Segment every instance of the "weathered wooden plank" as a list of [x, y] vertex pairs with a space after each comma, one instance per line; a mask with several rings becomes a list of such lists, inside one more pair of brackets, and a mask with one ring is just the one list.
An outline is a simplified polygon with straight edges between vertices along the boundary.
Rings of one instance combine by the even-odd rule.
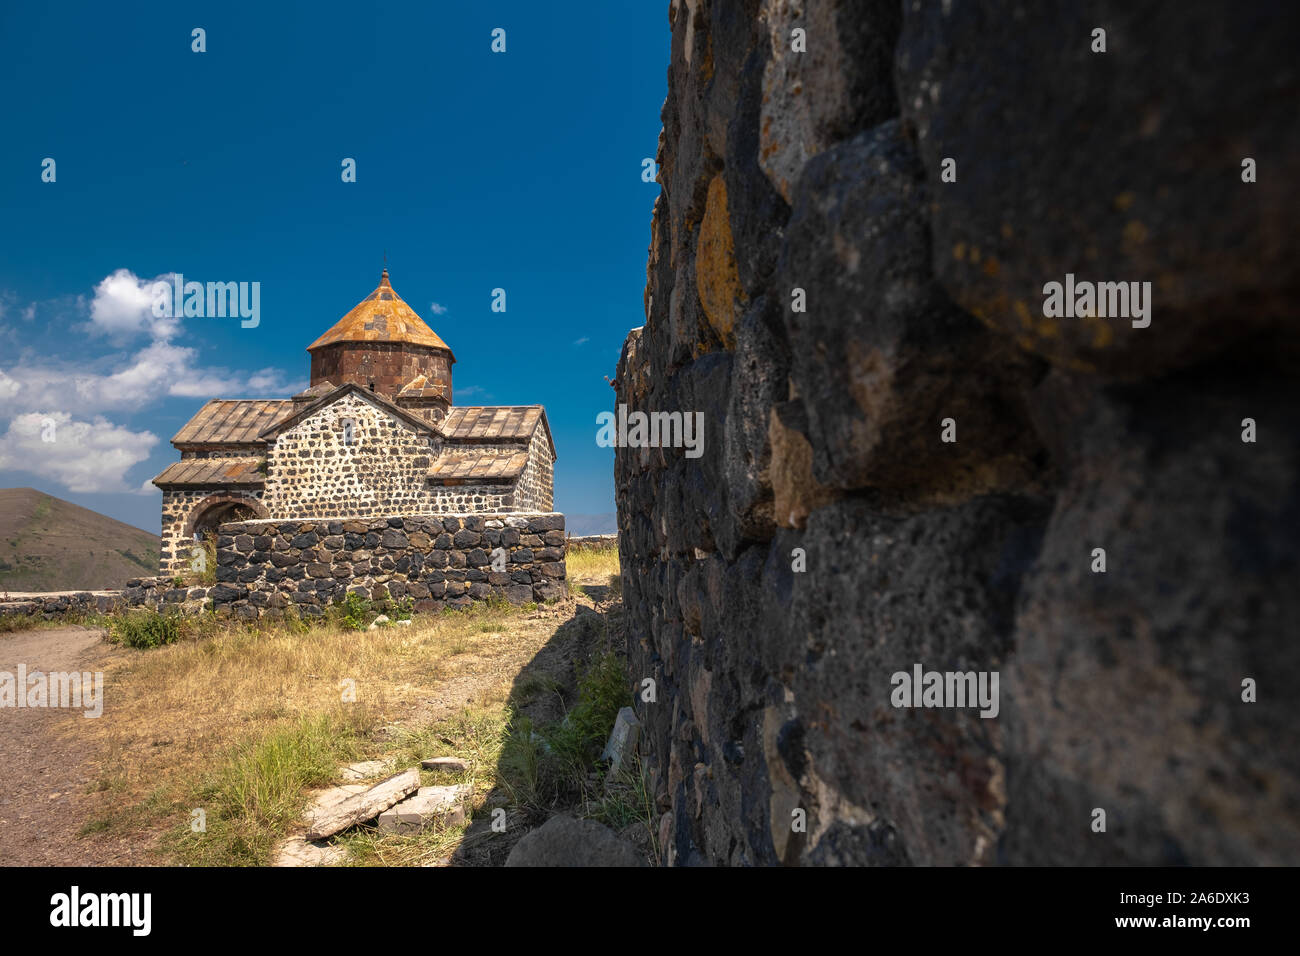
[[410, 769], [386, 779], [372, 787], [345, 800], [333, 807], [319, 807], [315, 812], [305, 839], [312, 841], [324, 839], [354, 825], [376, 817], [420, 788], [420, 778], [418, 770]]

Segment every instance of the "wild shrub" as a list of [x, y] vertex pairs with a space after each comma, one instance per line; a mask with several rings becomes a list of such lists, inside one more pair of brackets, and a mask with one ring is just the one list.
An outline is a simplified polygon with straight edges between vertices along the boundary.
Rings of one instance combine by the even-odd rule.
[[579, 681], [577, 702], [563, 720], [550, 728], [545, 735], [553, 756], [584, 772], [594, 768], [620, 709], [631, 703], [631, 694], [622, 664], [617, 655], [611, 652], [598, 657]]
[[354, 592], [348, 592], [345, 598], [338, 606], [339, 621], [342, 626], [351, 630], [364, 630], [369, 624], [374, 613], [374, 605], [372, 601]]
[[110, 641], [138, 649], [150, 649], [174, 643], [181, 638], [182, 627], [179, 615], [172, 613], [161, 613], [151, 609], [143, 608], [120, 612], [106, 617]]

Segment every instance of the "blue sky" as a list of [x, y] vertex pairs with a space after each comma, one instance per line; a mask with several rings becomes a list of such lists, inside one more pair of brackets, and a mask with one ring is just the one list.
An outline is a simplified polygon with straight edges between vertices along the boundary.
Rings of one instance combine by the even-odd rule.
[[[666, 1], [592, 0], [559, 8], [534, 2], [426, 3], [165, 3], [132, 5], [128, 12], [103, 3], [0, 5], [0, 223], [0, 487], [31, 486], [157, 533], [160, 493], [146, 482], [179, 456], [168, 440], [208, 398], [286, 397], [308, 382], [308, 345], [376, 286], [386, 253], [394, 288], [454, 350], [457, 404], [545, 404], [557, 447], [556, 508], [574, 514], [613, 512], [612, 449], [596, 446], [596, 414], [614, 406], [609, 384], [626, 330], [642, 324], [646, 252], [657, 184], [642, 181], [642, 159], [655, 156], [669, 47]], [[151, 322], [140, 289], [174, 271], [198, 281], [261, 282], [260, 323], [253, 329], [220, 317]], [[507, 290], [507, 312], [491, 312], [493, 288]], [[357, 182], [342, 182], [342, 160], [356, 159]], [[206, 53], [191, 51], [194, 27], [206, 30]], [[490, 50], [494, 28], [506, 30], [506, 53]], [[42, 182], [42, 162], [54, 158], [56, 182]], [[41, 424], [56, 422], [55, 442], [41, 441]]]

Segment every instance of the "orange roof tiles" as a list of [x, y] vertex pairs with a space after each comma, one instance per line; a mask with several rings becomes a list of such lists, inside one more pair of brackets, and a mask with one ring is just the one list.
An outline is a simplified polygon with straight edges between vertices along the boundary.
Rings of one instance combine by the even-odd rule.
[[171, 464], [153, 480], [153, 484], [160, 486], [205, 486], [260, 485], [265, 483], [265, 475], [260, 471], [264, 458], [190, 458]]
[[294, 412], [293, 401], [282, 400], [213, 400], [206, 403], [177, 433], [170, 442], [176, 446], [196, 444], [250, 444], [259, 442], [259, 432]]
[[390, 342], [422, 345], [451, 351], [445, 343], [394, 290], [385, 268], [378, 287], [307, 348], [309, 352], [338, 342]]
[[435, 460], [428, 473], [429, 478], [435, 482], [476, 479], [514, 479], [522, 473], [527, 463], [528, 457], [526, 452], [477, 454], [471, 450], [445, 453]]
[[524, 406], [456, 406], [449, 408], [442, 427], [444, 433], [448, 438], [484, 440], [511, 439], [519, 440], [531, 437], [542, 414], [542, 405]]

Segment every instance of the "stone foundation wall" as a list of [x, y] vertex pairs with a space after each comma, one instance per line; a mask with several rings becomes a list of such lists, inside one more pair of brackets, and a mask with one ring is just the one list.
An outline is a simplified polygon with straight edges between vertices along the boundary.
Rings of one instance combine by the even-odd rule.
[[[646, 325], [628, 337], [617, 373], [617, 401], [638, 410], [701, 412], [704, 454], [692, 460], [675, 448], [618, 448], [615, 475], [632, 687], [654, 679], [655, 701], [635, 700], [668, 862], [679, 864], [1300, 864], [1300, 654], [1293, 634], [1300, 615], [1300, 337], [1296, 331], [1300, 256], [1291, 211], [1300, 206], [1300, 127], [1293, 122], [1297, 85], [1280, 4], [1248, 16], [1216, 4], [1185, 4], [1170, 18], [1156, 5], [870, 0], [676, 0], [646, 288]], [[1044, 285], [1078, 279], [1152, 283], [1148, 327], [1120, 318], [1046, 316]], [[925, 671], [1000, 674], [999, 709], [898, 706], [893, 675]], [[1109, 53], [1091, 52], [1096, 26], [1107, 28]], [[1258, 165], [1257, 182], [1242, 180], [1245, 157]]]
[[[218, 546], [217, 585], [209, 593], [218, 610], [227, 609], [238, 616], [255, 617], [293, 607], [302, 615], [315, 616], [351, 591], [375, 600], [411, 598], [416, 612], [430, 612], [496, 597], [515, 603], [556, 599], [565, 595], [564, 515], [560, 514], [503, 513], [450, 516], [399, 516], [341, 520], [264, 520], [222, 525]], [[503, 555], [502, 571], [493, 568], [493, 555], [499, 548]]]
[[570, 536], [567, 539], [567, 546], [570, 550], [581, 549], [588, 549], [597, 550], [616, 547], [618, 543], [618, 535], [614, 534], [604, 535]]
[[566, 592], [564, 515], [559, 513], [493, 513], [460, 515], [404, 516], [325, 520], [262, 520], [222, 524], [218, 540], [216, 585], [176, 587], [171, 576], [134, 579], [121, 591], [17, 593], [0, 595], [0, 615], [39, 615], [48, 619], [64, 615], [145, 607], [194, 614], [212, 603], [214, 611], [252, 619], [293, 607], [303, 616], [322, 616], [327, 605], [351, 591], [374, 600], [411, 598], [416, 613], [432, 612], [495, 598], [517, 604], [563, 598]]

